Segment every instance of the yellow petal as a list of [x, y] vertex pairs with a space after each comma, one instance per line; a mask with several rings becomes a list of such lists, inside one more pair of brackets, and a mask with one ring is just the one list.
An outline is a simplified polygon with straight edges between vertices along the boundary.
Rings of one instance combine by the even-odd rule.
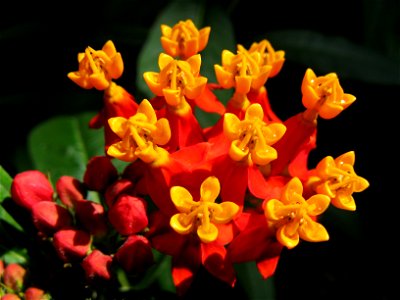
[[281, 219], [282, 217], [282, 213], [281, 215], [280, 211], [284, 206], [284, 204], [280, 201], [276, 199], [271, 199], [266, 202], [265, 208], [264, 210], [266, 218], [271, 221], [277, 221]]
[[127, 149], [122, 141], [116, 143], [109, 146], [107, 150], [107, 154], [113, 157], [126, 162], [131, 162], [136, 161], [137, 157], [134, 153], [134, 148]]
[[194, 201], [193, 202], [193, 198], [189, 191], [183, 187], [179, 186], [173, 186], [170, 190], [170, 195], [173, 202], [177, 209], [181, 212], [190, 212], [192, 206], [198, 205], [199, 204]]
[[127, 129], [127, 124], [128, 120], [126, 118], [122, 117], [113, 117], [109, 119], [108, 118], [108, 123], [112, 131], [118, 135], [121, 139], [125, 136]]
[[299, 235], [297, 232], [294, 234], [290, 236], [286, 234], [286, 226], [284, 225], [277, 230], [276, 235], [277, 240], [283, 245], [290, 249], [291, 249], [298, 245], [299, 243]]
[[320, 242], [329, 240], [329, 235], [324, 226], [314, 221], [309, 217], [305, 216], [304, 222], [303, 223], [299, 228], [299, 234], [301, 238], [302, 239], [309, 242]]
[[214, 176], [210, 176], [203, 181], [200, 188], [201, 201], [212, 202], [214, 202], [218, 196], [220, 192], [220, 184], [218, 178]]
[[241, 121], [240, 120], [235, 114], [229, 113], [225, 113], [224, 115], [223, 128], [224, 134], [228, 139], [232, 141], [237, 139], [239, 138]]
[[230, 202], [226, 201], [228, 202], [223, 202], [218, 205], [219, 209], [214, 211], [213, 217], [213, 221], [218, 224], [224, 224], [228, 222], [234, 218], [239, 212], [239, 207], [236, 203]]
[[240, 161], [249, 155], [249, 148], [247, 147], [243, 149], [242, 147], [241, 149], [241, 141], [239, 140], [236, 140], [232, 141], [229, 151], [229, 156], [235, 161]]
[[207, 226], [203, 225], [203, 224], [198, 227], [197, 232], [198, 235], [200, 239], [203, 243], [207, 243], [212, 242], [216, 240], [218, 236], [218, 228], [212, 223], [208, 223]]
[[258, 143], [257, 142], [256, 146], [252, 152], [251, 150], [251, 158], [254, 163], [258, 165], [263, 166], [267, 164], [276, 159], [277, 159], [278, 154], [276, 150], [274, 148], [267, 145], [262, 146]]
[[155, 112], [151, 104], [147, 99], [143, 99], [138, 107], [137, 112], [137, 114], [140, 113], [144, 114], [147, 118], [147, 120], [146, 121], [152, 124], [155, 124], [157, 121], [157, 117]]
[[356, 209], [356, 204], [354, 199], [352, 195], [350, 194], [346, 194], [338, 192], [336, 196], [337, 197], [332, 198], [332, 205], [333, 205], [338, 208], [350, 211], [355, 211]]
[[192, 231], [193, 226], [193, 222], [189, 222], [186, 224], [185, 225], [181, 220], [185, 219], [186, 215], [182, 213], [178, 213], [178, 214], [173, 215], [170, 220], [170, 225], [174, 230], [180, 234], [187, 234]]
[[169, 125], [169, 121], [165, 118], [160, 118], [156, 123], [156, 125], [157, 129], [153, 132], [152, 133], [152, 137], [154, 141], [157, 145], [164, 145], [168, 143], [171, 137], [171, 130]]
[[308, 205], [308, 209], [307, 211], [310, 216], [316, 216], [322, 214], [328, 207], [330, 203], [330, 199], [331, 198], [326, 195], [320, 194], [316, 194], [311, 197], [306, 201]]
[[143, 77], [147, 85], [151, 91], [152, 92], [156, 95], [158, 96], [162, 96], [163, 94], [162, 89], [164, 88], [163, 87], [160, 82], [159, 75], [159, 73], [153, 72], [144, 72], [143, 75]]

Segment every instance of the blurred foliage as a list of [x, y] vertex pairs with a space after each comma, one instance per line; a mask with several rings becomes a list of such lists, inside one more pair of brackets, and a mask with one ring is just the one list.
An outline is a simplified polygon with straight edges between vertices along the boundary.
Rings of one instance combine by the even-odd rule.
[[[266, 282], [261, 281], [252, 264], [239, 266], [241, 272], [240, 285], [233, 291], [226, 291], [208, 278], [201, 277], [212, 288], [220, 288], [228, 295], [244, 295], [259, 299], [287, 299], [298, 295], [314, 299], [347, 299], [361, 298], [390, 299], [393, 278], [385, 275], [391, 265], [392, 251], [374, 240], [390, 240], [391, 232], [377, 228], [392, 219], [389, 212], [376, 215], [374, 200], [387, 197], [383, 194], [391, 188], [390, 179], [384, 180], [381, 175], [395, 153], [395, 149], [386, 149], [385, 158], [376, 159], [381, 150], [379, 127], [394, 128], [397, 114], [390, 104], [397, 100], [400, 89], [400, 9], [398, 0], [371, 0], [337, 1], [327, 4], [316, 1], [191, 1], [120, 0], [104, 1], [60, 1], [52, 3], [30, 2], [22, 4], [18, 1], [8, 2], [8, 9], [2, 11], [0, 33], [3, 77], [0, 95], [0, 121], [2, 137], [0, 157], [0, 213], [1, 255], [9, 261], [24, 262], [28, 256], [21, 241], [13, 242], [24, 226], [23, 220], [14, 220], [8, 199], [11, 178], [20, 171], [37, 168], [51, 174], [53, 181], [64, 173], [80, 178], [88, 157], [102, 152], [102, 132], [89, 130], [86, 123], [102, 106], [101, 93], [92, 90], [84, 91], [69, 81], [65, 74], [78, 68], [77, 55], [88, 45], [98, 49], [111, 38], [124, 59], [125, 72], [117, 82], [140, 100], [151, 95], [144, 83], [142, 73], [147, 70], [158, 71], [157, 58], [161, 50], [159, 38], [161, 22], [172, 26], [178, 20], [191, 18], [198, 27], [212, 26], [210, 43], [202, 55], [202, 73], [214, 81], [213, 65], [220, 62], [220, 54], [223, 49], [235, 51], [236, 42], [248, 47], [253, 42], [267, 38], [276, 50], [285, 50], [286, 61], [280, 74], [266, 83], [274, 110], [283, 119], [301, 110], [300, 85], [306, 68], [311, 68], [320, 75], [336, 71], [345, 90], [357, 97], [357, 102], [343, 115], [329, 122], [319, 122], [318, 150], [310, 156], [316, 161], [326, 155], [336, 156], [352, 149], [356, 150], [359, 173], [370, 181], [371, 187], [362, 195], [357, 195], [358, 210], [356, 214], [339, 216], [335, 211], [330, 211], [326, 218], [326, 226], [331, 236], [331, 242], [316, 245], [304, 243], [295, 249], [283, 253], [276, 275]], [[197, 285], [191, 295], [210, 295]], [[207, 119], [199, 112], [202, 124], [208, 124], [215, 119]], [[368, 258], [361, 258], [360, 253]]]

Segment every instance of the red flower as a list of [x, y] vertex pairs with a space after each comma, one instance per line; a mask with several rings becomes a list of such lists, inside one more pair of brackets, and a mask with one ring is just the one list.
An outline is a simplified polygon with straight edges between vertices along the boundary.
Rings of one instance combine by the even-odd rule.
[[30, 170], [19, 173], [15, 176], [11, 186], [11, 195], [14, 201], [19, 205], [31, 211], [33, 205], [39, 202], [44, 201], [53, 201], [53, 195], [54, 191], [52, 186], [46, 175], [39, 171], [35, 170]]

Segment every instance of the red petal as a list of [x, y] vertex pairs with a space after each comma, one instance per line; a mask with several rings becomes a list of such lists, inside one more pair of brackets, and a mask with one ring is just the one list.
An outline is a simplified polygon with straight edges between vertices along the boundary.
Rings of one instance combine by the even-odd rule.
[[101, 237], [105, 235], [108, 231], [106, 215], [105, 214], [104, 207], [100, 204], [89, 200], [81, 199], [76, 202], [76, 206], [75, 211], [76, 211], [76, 215], [83, 227], [93, 235], [97, 237]]
[[198, 97], [194, 99], [195, 105], [197, 106], [204, 111], [210, 113], [216, 113], [220, 115], [221, 115], [225, 112], [225, 108], [224, 104], [220, 102], [216, 95], [212, 92], [212, 86], [208, 85], [207, 84], [202, 94]]
[[84, 176], [84, 182], [88, 188], [88, 189], [96, 191], [104, 191], [107, 187], [110, 184], [117, 179], [118, 175], [118, 171], [117, 170], [112, 163], [110, 158], [105, 156], [94, 156], [89, 160]]
[[94, 249], [89, 255], [84, 258], [81, 264], [85, 272], [86, 278], [89, 280], [102, 279], [109, 280], [111, 277], [111, 272], [112, 256], [103, 254], [100, 250]]
[[80, 199], [83, 199], [86, 194], [86, 190], [84, 184], [77, 179], [71, 176], [64, 175], [59, 178], [56, 183], [56, 190], [61, 202], [69, 208], [73, 208], [75, 206], [75, 202]]
[[72, 224], [72, 217], [67, 209], [54, 202], [46, 201], [42, 201], [35, 204], [32, 208], [32, 217], [35, 227], [42, 233], [46, 235], [50, 236], [60, 229], [68, 227]]

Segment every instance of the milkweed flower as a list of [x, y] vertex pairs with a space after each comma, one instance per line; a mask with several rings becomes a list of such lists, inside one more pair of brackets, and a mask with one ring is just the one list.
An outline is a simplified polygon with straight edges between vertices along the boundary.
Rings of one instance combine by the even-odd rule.
[[338, 208], [352, 211], [356, 211], [356, 204], [352, 194], [355, 192], [362, 192], [369, 186], [369, 182], [362, 177], [357, 175], [354, 170], [355, 156], [355, 151], [349, 151], [335, 158], [328, 156], [321, 160], [311, 174], [306, 184], [312, 188], [315, 192], [329, 196], [331, 199], [331, 203]]

